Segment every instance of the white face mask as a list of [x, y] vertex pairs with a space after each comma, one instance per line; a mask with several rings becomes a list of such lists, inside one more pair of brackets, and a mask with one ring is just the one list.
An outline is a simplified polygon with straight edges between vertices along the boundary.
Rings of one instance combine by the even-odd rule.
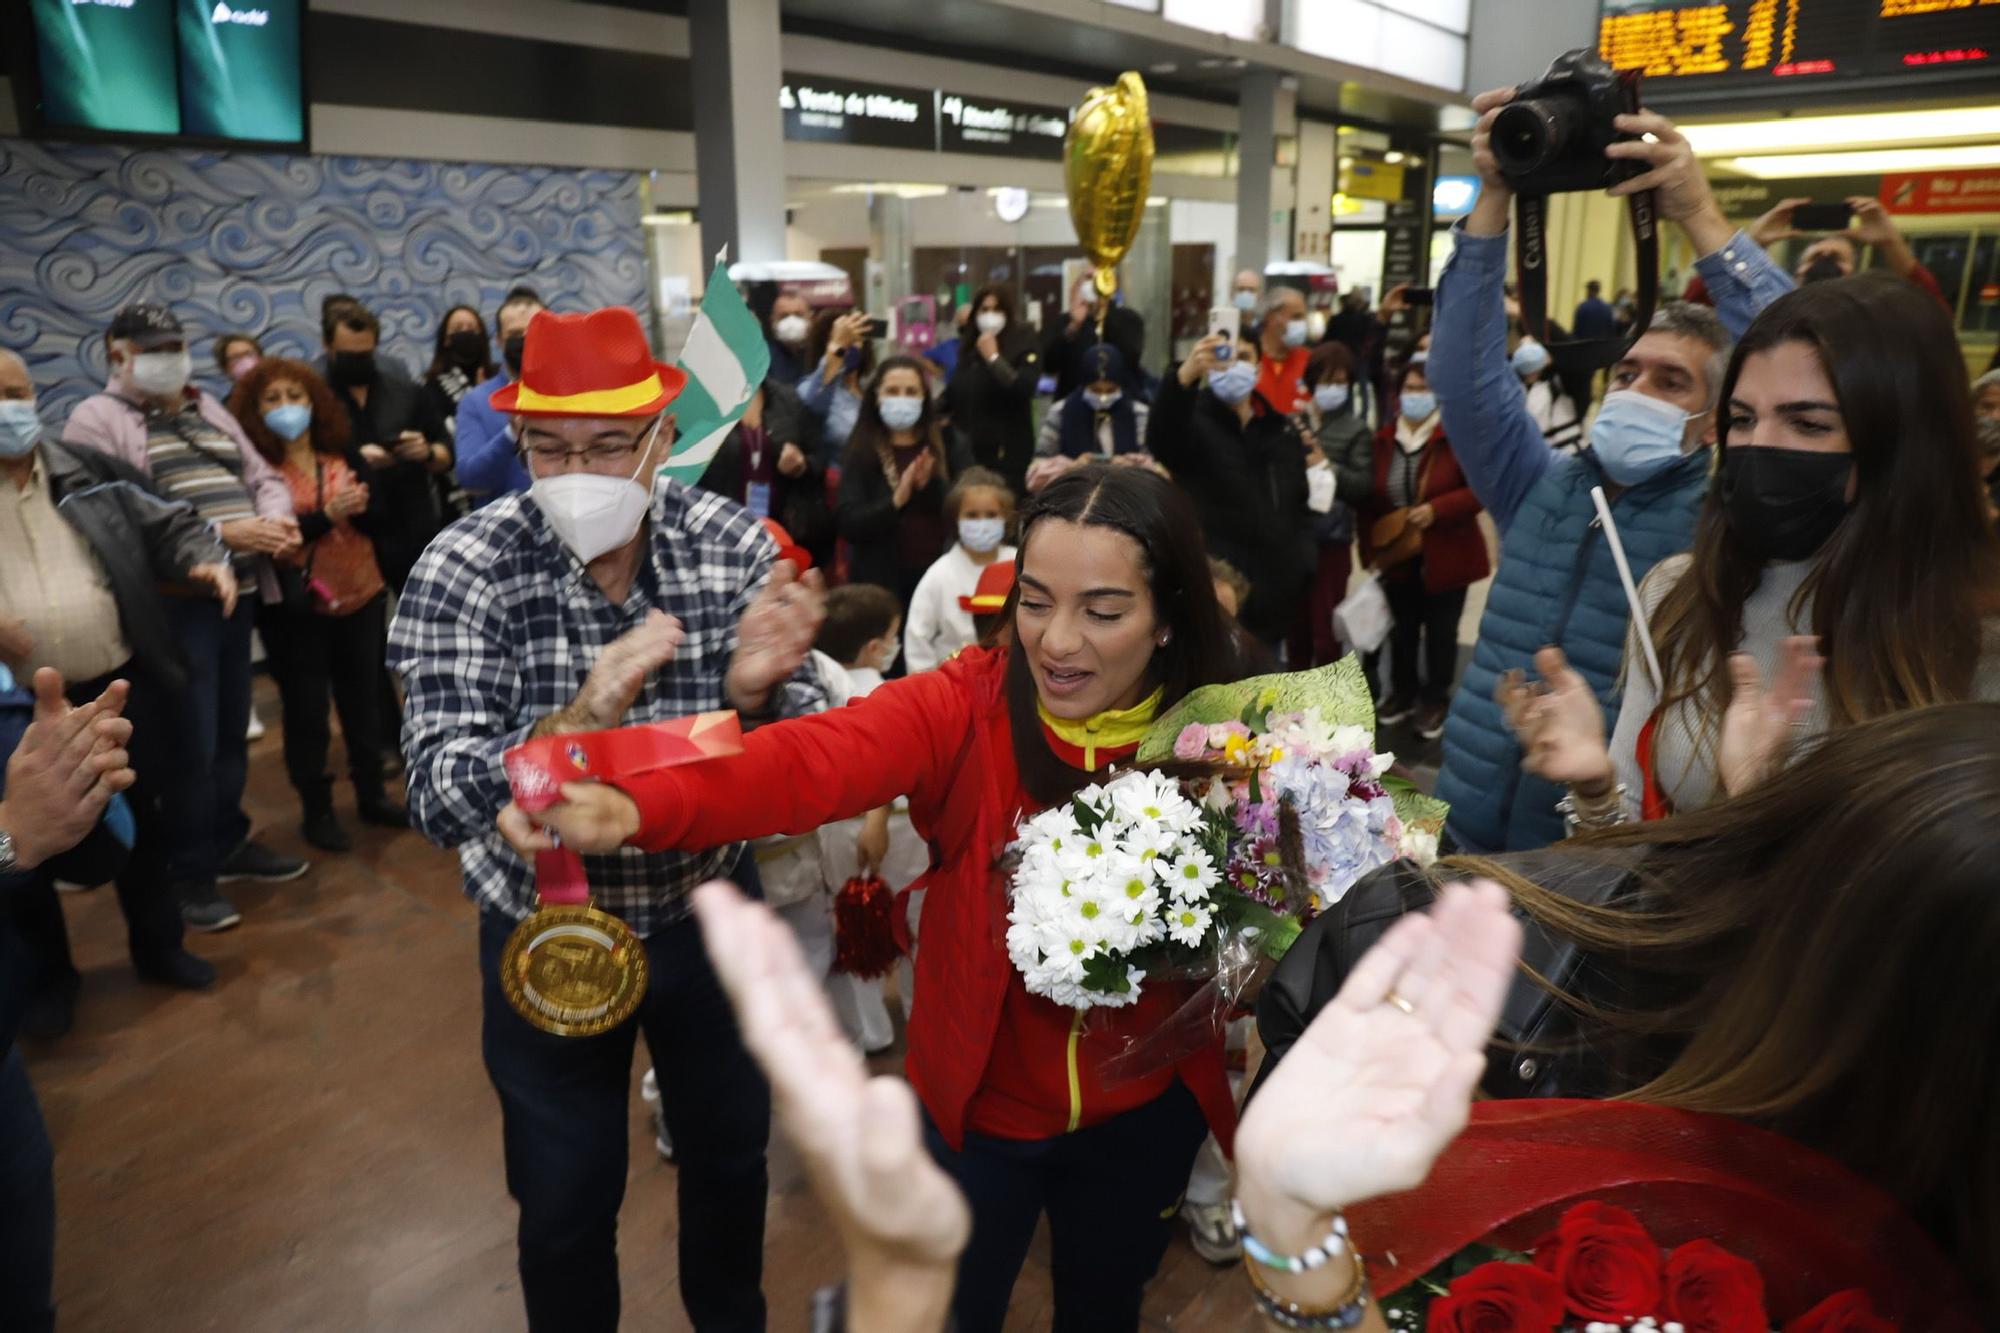
[[998, 311], [982, 311], [976, 315], [975, 322], [979, 331], [983, 334], [997, 335], [1006, 325], [1006, 316]]
[[987, 519], [961, 519], [958, 526], [961, 543], [970, 551], [980, 554], [988, 553], [998, 548], [1004, 539], [1006, 526], [1005, 520], [997, 518]]
[[1290, 349], [1304, 345], [1308, 336], [1308, 324], [1305, 318], [1296, 318], [1288, 321], [1282, 334], [1283, 344]]
[[894, 637], [876, 641], [885, 645], [884, 649], [879, 652], [873, 665], [877, 673], [886, 674], [902, 654], [902, 637], [900, 632]]
[[626, 544], [636, 536], [650, 506], [651, 492], [638, 478], [647, 470], [652, 445], [665, 418], [661, 417], [639, 452], [639, 466], [629, 478], [572, 472], [533, 479], [529, 494], [561, 541], [585, 564]]
[[923, 414], [924, 400], [918, 397], [898, 395], [880, 398], [878, 404], [880, 415], [885, 425], [893, 431], [908, 430], [916, 426]]
[[782, 343], [793, 345], [801, 344], [806, 341], [809, 331], [809, 321], [803, 316], [792, 314], [779, 318], [775, 323], [775, 331], [778, 338]]
[[184, 349], [176, 352], [141, 352], [132, 357], [130, 372], [130, 385], [142, 395], [165, 398], [179, 395], [185, 387], [191, 373], [191, 355]]

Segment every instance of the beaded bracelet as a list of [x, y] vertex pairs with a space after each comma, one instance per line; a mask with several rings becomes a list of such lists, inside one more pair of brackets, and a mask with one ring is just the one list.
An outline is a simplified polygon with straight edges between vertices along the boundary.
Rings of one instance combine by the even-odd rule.
[[1296, 1256], [1279, 1255], [1260, 1242], [1250, 1231], [1239, 1200], [1231, 1199], [1231, 1222], [1240, 1237], [1245, 1252], [1259, 1263], [1274, 1270], [1296, 1274], [1320, 1267], [1349, 1248], [1348, 1225], [1343, 1215], [1336, 1214], [1329, 1235], [1317, 1245]]
[[1342, 1299], [1327, 1307], [1310, 1309], [1280, 1297], [1266, 1286], [1259, 1274], [1257, 1264], [1245, 1261], [1258, 1311], [1267, 1320], [1283, 1328], [1311, 1333], [1350, 1330], [1361, 1324], [1369, 1303], [1365, 1270], [1356, 1255], [1354, 1284]]

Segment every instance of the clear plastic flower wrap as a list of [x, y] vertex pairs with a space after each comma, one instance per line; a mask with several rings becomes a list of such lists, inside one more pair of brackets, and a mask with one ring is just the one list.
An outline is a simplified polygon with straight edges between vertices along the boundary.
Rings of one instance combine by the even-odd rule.
[[1196, 691], [1153, 725], [1131, 768], [1084, 789], [1070, 803], [1027, 818], [1003, 868], [1012, 884], [1006, 947], [1030, 992], [1075, 1009], [1121, 1008], [1136, 1002], [1143, 988], [1170, 985], [1193, 989], [1168, 1020], [1131, 1041], [1103, 1072], [1109, 1078], [1134, 1077], [1190, 1056], [1213, 1038], [1316, 912], [1338, 901], [1361, 875], [1400, 857], [1434, 859], [1445, 807], [1387, 774], [1394, 757], [1374, 751], [1372, 701], [1357, 663], [1351, 658], [1318, 671], [1260, 678]]

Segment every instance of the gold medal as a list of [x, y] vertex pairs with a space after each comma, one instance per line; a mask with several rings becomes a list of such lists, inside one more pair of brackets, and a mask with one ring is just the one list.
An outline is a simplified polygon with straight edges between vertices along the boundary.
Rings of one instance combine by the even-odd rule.
[[505, 945], [500, 965], [503, 990], [510, 1003], [525, 1020], [542, 1030], [561, 1036], [594, 1036], [619, 1025], [635, 1012], [648, 986], [648, 965], [644, 946], [623, 921], [590, 905], [543, 905], [518, 925]]

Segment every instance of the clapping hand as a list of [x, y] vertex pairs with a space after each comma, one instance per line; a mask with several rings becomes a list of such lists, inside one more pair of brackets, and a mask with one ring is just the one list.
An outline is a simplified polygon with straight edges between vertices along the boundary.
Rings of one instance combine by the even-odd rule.
[[726, 696], [738, 711], [754, 715], [766, 710], [772, 690], [798, 670], [811, 650], [825, 616], [825, 593], [823, 581], [816, 570], [801, 576], [789, 560], [775, 563], [767, 582], [741, 618], [737, 630], [737, 646], [725, 678]]
[[188, 572], [189, 580], [208, 586], [215, 597], [221, 604], [222, 615], [226, 619], [234, 614], [238, 602], [239, 586], [232, 566], [225, 561], [199, 564], [191, 567]]
[[369, 489], [367, 483], [359, 483], [351, 487], [345, 487], [335, 492], [325, 503], [324, 511], [329, 518], [338, 522], [364, 510], [369, 500]]
[[431, 455], [431, 445], [420, 432], [411, 429], [400, 432], [394, 448], [395, 456], [403, 461], [423, 463], [428, 462]]
[[776, 464], [777, 471], [785, 477], [795, 479], [804, 475], [808, 468], [808, 457], [796, 442], [786, 442], [781, 447]]
[[1500, 886], [1485, 882], [1446, 886], [1429, 913], [1402, 917], [1356, 964], [1338, 994], [1315, 1018], [1249, 1103], [1236, 1136], [1238, 1195], [1251, 1229], [1262, 1242], [1284, 1253], [1296, 1254], [1326, 1235], [1334, 1213], [1368, 1199], [1417, 1186], [1467, 1120], [1471, 1097], [1486, 1066], [1485, 1049], [1515, 974], [1523, 933]]
[[1549, 781], [1591, 787], [1608, 787], [1614, 777], [1604, 730], [1603, 709], [1587, 682], [1569, 666], [1561, 649], [1551, 646], [1539, 651], [1534, 662], [1543, 681], [1529, 685], [1519, 670], [1503, 674], [1494, 694], [1507, 722], [1522, 744], [1522, 769]]
[[917, 493], [929, 485], [935, 473], [936, 463], [933, 453], [927, 449], [915, 458], [899, 477], [892, 499], [896, 508], [900, 509], [906, 506]]
[[1766, 692], [1754, 659], [1741, 651], [1730, 656], [1732, 695], [1725, 713], [1717, 754], [1718, 776], [1725, 794], [1735, 796], [1757, 784], [1781, 766], [1790, 746], [1793, 726], [1811, 709], [1813, 684], [1823, 664], [1813, 636], [1793, 636], [1782, 641], [1780, 664], [1771, 688]]
[[31, 657], [34, 651], [35, 641], [24, 620], [0, 612], [0, 661], [17, 667]]
[[114, 793], [130, 788], [135, 778], [127, 748], [133, 724], [121, 715], [130, 686], [115, 680], [96, 700], [75, 709], [67, 705], [61, 674], [45, 666], [34, 675], [34, 717], [6, 764], [5, 830], [12, 836], [18, 869], [29, 869], [79, 843], [95, 826]]
[[953, 1286], [955, 1260], [970, 1236], [970, 1214], [960, 1193], [923, 1147], [918, 1106], [908, 1084], [893, 1076], [870, 1077], [861, 1053], [841, 1034], [819, 979], [811, 974], [789, 929], [761, 904], [747, 901], [729, 884], [709, 884], [695, 891], [693, 905], [710, 958], [735, 1011], [745, 1043], [771, 1083], [775, 1116], [800, 1153], [817, 1197], [832, 1217], [847, 1259], [851, 1327], [885, 1333], [932, 1333], [943, 1326]]

